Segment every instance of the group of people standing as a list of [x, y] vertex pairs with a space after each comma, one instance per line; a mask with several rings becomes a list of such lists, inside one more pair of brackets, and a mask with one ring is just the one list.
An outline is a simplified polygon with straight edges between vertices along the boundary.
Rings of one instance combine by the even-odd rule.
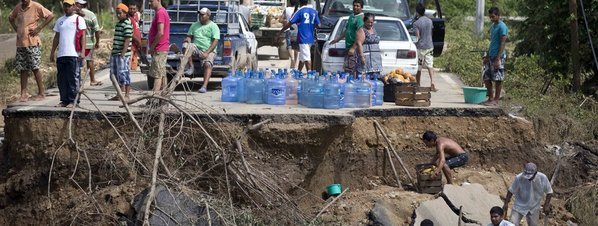
[[[90, 86], [103, 85], [95, 77], [94, 50], [99, 49], [99, 41], [101, 32], [96, 15], [87, 8], [88, 0], [62, 0], [63, 16], [57, 19], [53, 27], [55, 33], [50, 54], [50, 61], [56, 63], [57, 73], [57, 83], [60, 95], [60, 102], [57, 107], [71, 107], [80, 101], [75, 99], [81, 88], [81, 77], [80, 72], [85, 62], [89, 71]], [[13, 10], [9, 17], [10, 24], [17, 33], [16, 69], [20, 71], [21, 77], [21, 95], [19, 100], [23, 102], [30, 100], [27, 88], [27, 82], [30, 70], [34, 74], [38, 87], [38, 95], [31, 97], [32, 100], [42, 100], [46, 96], [42, 76], [39, 71], [41, 62], [41, 40], [39, 36], [40, 31], [53, 21], [53, 13], [37, 2], [29, 0], [22, 0]], [[131, 1], [128, 6], [121, 3], [116, 8], [118, 20], [115, 30], [111, 60], [111, 73], [117, 77], [120, 84], [128, 95], [129, 90], [130, 78], [128, 73], [130, 68], [137, 69], [137, 58], [129, 59], [131, 53], [135, 54], [140, 43], [141, 35], [138, 27], [139, 17], [137, 12], [138, 4]]]

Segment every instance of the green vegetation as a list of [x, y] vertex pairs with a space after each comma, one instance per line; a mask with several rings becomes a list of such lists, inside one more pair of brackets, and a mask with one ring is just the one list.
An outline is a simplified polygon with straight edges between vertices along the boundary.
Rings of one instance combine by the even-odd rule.
[[[548, 1], [542, 0], [530, 0], [521, 5], [519, 9], [522, 14], [526, 15], [530, 15], [527, 20], [517, 26], [520, 31], [534, 31], [532, 32], [521, 32], [517, 34], [517, 38], [518, 42], [514, 52], [518, 55], [529, 55], [534, 54], [538, 55], [539, 63], [542, 67], [550, 71], [554, 78], [567, 80], [571, 79], [573, 72], [571, 60], [571, 51], [570, 22], [576, 18], [572, 15], [570, 15], [568, 1], [562, 1], [552, 0]], [[598, 84], [598, 69], [593, 60], [588, 35], [589, 32], [593, 40], [595, 51], [598, 51], [598, 32], [595, 25], [598, 24], [598, 1], [594, 0], [584, 0], [577, 3], [578, 10], [577, 21], [579, 40], [580, 67], [582, 75], [581, 81], [586, 81], [585, 93], [589, 93], [596, 92], [595, 88], [592, 90], [588, 90], [588, 86]], [[586, 29], [582, 12], [581, 3], [583, 2], [588, 25], [590, 30]]]
[[[585, 98], [582, 94], [569, 93], [570, 78], [556, 76], [554, 72], [545, 69], [540, 63], [542, 58], [536, 54], [531, 54], [516, 56], [513, 51], [518, 31], [517, 29], [511, 29], [510, 38], [507, 44], [507, 51], [510, 53], [505, 66], [506, 76], [504, 87], [507, 94], [502, 105], [508, 113], [513, 106], [522, 106], [522, 114], [536, 122], [540, 120], [547, 121], [551, 126], [563, 128], [558, 136], [565, 140], [588, 140], [598, 138], [598, 127], [595, 123], [598, 119], [597, 109], [598, 105], [594, 98], [588, 98], [584, 104], [580, 107]], [[478, 38], [473, 37], [473, 22], [455, 18], [447, 23], [446, 41], [448, 46], [442, 56], [436, 59], [436, 67], [458, 74], [466, 85], [475, 86], [481, 86], [482, 82], [481, 75], [481, 53], [474, 51], [486, 50], [489, 44], [488, 37]], [[552, 79], [551, 85], [543, 96], [542, 91], [550, 79]], [[510, 26], [510, 22], [506, 21], [507, 25]], [[573, 130], [581, 132], [576, 134]]]

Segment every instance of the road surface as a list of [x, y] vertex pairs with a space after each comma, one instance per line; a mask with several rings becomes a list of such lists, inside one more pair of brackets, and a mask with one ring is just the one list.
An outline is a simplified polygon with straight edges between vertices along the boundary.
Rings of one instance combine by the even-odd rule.
[[[201, 78], [190, 79], [186, 77], [173, 96], [174, 98], [191, 102], [197, 105], [204, 106], [208, 112], [219, 114], [299, 114], [350, 115], [355, 109], [339, 109], [335, 110], [323, 109], [314, 109], [301, 106], [277, 106], [262, 104], [254, 105], [242, 103], [228, 103], [220, 101], [220, 88], [219, 79], [214, 79], [208, 88], [208, 92], [203, 94], [197, 92], [201, 84]], [[449, 73], [437, 72], [435, 82], [439, 91], [432, 93], [431, 104], [430, 108], [488, 108], [484, 106], [464, 103], [461, 81], [455, 76]], [[90, 87], [86, 84], [85, 91], [103, 111], [125, 112], [118, 101], [108, 101], [107, 99], [115, 95], [115, 91], [108, 77], [109, 70], [101, 70], [95, 74], [104, 84], [103, 86]], [[59, 103], [58, 89], [50, 89], [48, 97], [43, 101], [20, 103], [14, 103], [8, 107], [18, 111], [27, 111], [67, 110], [69, 109], [53, 107]], [[260, 55], [259, 68], [284, 68], [289, 66], [289, 60], [278, 60], [276, 48], [262, 47], [259, 51]], [[149, 93], [147, 89], [146, 76], [137, 71], [132, 73], [132, 86], [134, 90], [130, 96], [134, 98]], [[95, 111], [94, 107], [88, 100], [82, 99], [79, 111]], [[398, 106], [393, 103], [384, 103], [383, 106], [372, 107], [369, 109], [384, 109], [411, 108]], [[430, 84], [426, 73], [422, 77], [422, 84]], [[141, 110], [143, 103], [136, 103], [131, 108]]]

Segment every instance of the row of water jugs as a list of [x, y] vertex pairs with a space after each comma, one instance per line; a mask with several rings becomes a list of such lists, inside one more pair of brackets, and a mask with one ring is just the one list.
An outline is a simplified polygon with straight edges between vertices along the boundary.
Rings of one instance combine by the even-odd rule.
[[287, 71], [287, 69], [244, 71], [238, 70], [234, 73], [229, 71], [228, 76], [222, 79], [222, 92], [221, 101], [226, 102], [241, 102], [251, 104], [294, 105], [299, 104], [311, 108], [337, 109], [342, 108], [364, 108], [383, 104], [384, 84], [378, 78], [378, 73], [371, 76], [363, 75], [356, 76], [340, 72], [321, 75], [314, 71], [310, 71], [305, 74], [297, 70]]

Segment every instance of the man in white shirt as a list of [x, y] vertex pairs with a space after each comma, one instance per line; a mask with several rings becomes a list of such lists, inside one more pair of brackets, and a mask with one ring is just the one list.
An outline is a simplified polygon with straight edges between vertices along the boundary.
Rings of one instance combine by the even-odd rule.
[[504, 211], [501, 207], [497, 206], [495, 206], [490, 209], [490, 211], [491, 223], [486, 226], [515, 226], [512, 223], [503, 219]]
[[[50, 56], [50, 61], [56, 63], [57, 71], [57, 82], [60, 95], [60, 102], [56, 107], [71, 107], [80, 101], [76, 99], [80, 86], [80, 63], [85, 57], [85, 53], [86, 40], [85, 36], [86, 24], [84, 18], [73, 13], [76, 11], [75, 0], [63, 0], [63, 8], [65, 15], [61, 17], [57, 20], [53, 29], [56, 32], [53, 41]], [[76, 43], [77, 32], [80, 34], [80, 43]], [[55, 52], [58, 47], [58, 58], [55, 58]]]
[[513, 195], [515, 195], [515, 201], [510, 219], [514, 225], [518, 226], [525, 215], [528, 226], [535, 226], [539, 225], [540, 204], [544, 195], [547, 195], [543, 207], [546, 214], [550, 213], [550, 202], [553, 191], [550, 182], [545, 174], [537, 171], [537, 166], [533, 163], [525, 163], [524, 171], [516, 176], [512, 184], [509, 188], [504, 204], [503, 209], [507, 212], [508, 205]]

